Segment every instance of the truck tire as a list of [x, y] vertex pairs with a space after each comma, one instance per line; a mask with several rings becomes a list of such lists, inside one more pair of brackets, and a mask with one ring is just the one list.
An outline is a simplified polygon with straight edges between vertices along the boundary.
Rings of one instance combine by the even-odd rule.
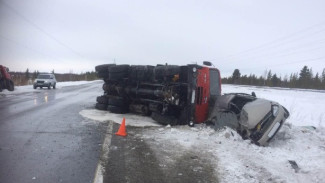
[[109, 71], [105, 72], [98, 72], [97, 75], [99, 78], [107, 79], [109, 75], [108, 72]]
[[14, 85], [13, 81], [9, 80], [8, 83], [8, 90], [10, 91], [14, 91]]
[[119, 98], [109, 98], [108, 100], [108, 104], [111, 105], [119, 107], [123, 107], [128, 108], [128, 102], [124, 99], [121, 97], [117, 97]]
[[96, 100], [98, 103], [102, 104], [106, 104], [107, 106], [108, 102], [108, 98], [105, 96], [98, 96]]
[[109, 67], [108, 71], [113, 73], [128, 72], [130, 66], [126, 64], [122, 65], [116, 65]]
[[107, 104], [96, 103], [95, 108], [99, 110], [107, 110]]
[[175, 117], [163, 115], [159, 113], [155, 112], [152, 112], [151, 117], [154, 120], [163, 125], [176, 125], [178, 124], [178, 120]]
[[113, 80], [118, 81], [122, 79], [127, 78], [129, 70], [130, 65], [115, 65], [117, 66], [113, 66], [109, 68], [109, 75], [108, 79], [111, 80]]
[[139, 65], [134, 65], [130, 67], [129, 76], [129, 78], [133, 81], [153, 81], [154, 77], [154, 66], [146, 65], [147, 66]]
[[107, 110], [113, 113], [120, 114], [124, 114], [128, 112], [128, 109], [124, 107], [120, 107], [111, 105], [108, 105], [107, 108]]
[[95, 67], [95, 70], [98, 72], [108, 72], [109, 67], [117, 65], [115, 64], [102, 64], [104, 65], [99, 65]]
[[118, 81], [122, 79], [127, 78], [127, 72], [120, 72], [118, 73], [109, 73], [109, 75], [108, 79], [111, 80]]
[[164, 66], [158, 66], [156, 67], [154, 73], [155, 71], [155, 78], [158, 80], [162, 79], [166, 76], [172, 76], [176, 75], [180, 73], [180, 68], [179, 66], [171, 65], [166, 65]]

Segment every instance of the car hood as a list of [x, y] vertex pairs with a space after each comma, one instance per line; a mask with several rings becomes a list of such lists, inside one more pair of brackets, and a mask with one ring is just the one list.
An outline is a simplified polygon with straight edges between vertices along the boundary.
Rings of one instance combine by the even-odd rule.
[[272, 102], [264, 99], [257, 99], [253, 101], [246, 103], [242, 109], [240, 116], [240, 121], [239, 119], [240, 124], [244, 126], [249, 129], [251, 129], [255, 127], [266, 115], [268, 113], [271, 111]]
[[45, 82], [51, 80], [49, 79], [35, 79], [35, 82], [40, 81], [44, 81]]

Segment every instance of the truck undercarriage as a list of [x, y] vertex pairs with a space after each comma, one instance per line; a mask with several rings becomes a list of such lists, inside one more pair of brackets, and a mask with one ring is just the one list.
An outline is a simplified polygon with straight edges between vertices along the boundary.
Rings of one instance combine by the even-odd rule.
[[[194, 123], [199, 123], [205, 120], [195, 115], [199, 110], [200, 105], [207, 105], [208, 101], [207, 94], [208, 89], [198, 85], [199, 76], [204, 77], [206, 83], [208, 75], [203, 72], [204, 67], [195, 64], [182, 66], [168, 65], [147, 66], [133, 65], [121, 65], [108, 64], [95, 67], [99, 77], [103, 78], [104, 82], [103, 87], [104, 95], [97, 97], [97, 101], [96, 108], [106, 110], [116, 113], [123, 113], [130, 112], [145, 115], [151, 115], [153, 119], [164, 125], [170, 124], [171, 125], [185, 124], [194, 125]], [[221, 95], [217, 91], [216, 95]]]

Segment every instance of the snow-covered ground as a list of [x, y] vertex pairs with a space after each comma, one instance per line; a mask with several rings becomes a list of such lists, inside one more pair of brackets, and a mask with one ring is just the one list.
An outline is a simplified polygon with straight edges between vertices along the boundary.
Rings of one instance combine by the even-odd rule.
[[290, 117], [287, 122], [291, 123], [297, 126], [304, 126], [311, 125], [316, 127], [320, 126], [325, 127], [325, 90], [315, 90], [280, 88], [259, 87], [249, 86], [227, 85], [222, 85], [222, 93], [250, 93], [254, 91], [259, 98], [263, 98], [275, 101], [286, 107], [290, 113]]
[[[130, 114], [124, 115], [119, 115], [93, 109], [79, 111], [82, 116], [101, 122], [113, 121], [117, 123], [121, 123], [123, 117], [126, 117], [126, 126], [155, 126], [146, 130], [142, 137], [153, 149], [157, 154], [161, 152], [161, 147], [164, 147], [164, 151], [177, 155], [190, 151], [197, 153], [197, 156], [203, 156], [213, 164], [217, 176], [220, 182], [325, 182], [325, 91], [321, 91], [290, 89], [244, 86], [228, 85], [222, 85], [223, 93], [231, 93], [235, 92], [248, 93], [255, 92], [258, 97], [276, 101], [286, 107], [290, 113], [290, 117], [282, 127], [268, 147], [260, 147], [253, 144], [248, 140], [244, 140], [234, 131], [228, 128], [216, 132], [212, 127], [203, 124], [197, 125], [193, 128], [186, 126], [161, 126], [148, 117], [134, 115]], [[33, 92], [32, 85], [27, 86], [16, 87], [14, 92], [9, 92], [5, 90], [0, 95], [12, 95], [16, 93]], [[85, 81], [79, 82], [62, 82], [57, 84], [58, 90], [62, 87], [90, 83]], [[295, 170], [289, 162], [289, 160], [297, 162], [298, 168]], [[302, 126], [315, 126], [316, 130], [304, 127]], [[196, 171], [201, 167], [196, 167], [192, 171]]]
[[[290, 113], [290, 117], [282, 127], [268, 147], [260, 147], [253, 144], [248, 140], [244, 140], [236, 132], [229, 128], [218, 131], [216, 131], [210, 126], [203, 124], [197, 125], [193, 128], [186, 126], [162, 126], [148, 129], [142, 138], [149, 144], [157, 154], [157, 158], [161, 152], [161, 147], [171, 155], [185, 153], [189, 151], [194, 151], [198, 155], [211, 160], [218, 178], [222, 182], [325, 182], [325, 106], [325, 91], [276, 88], [245, 86], [231, 85], [223, 85], [222, 89], [223, 93], [232, 93], [236, 92], [245, 93], [250, 93], [254, 91], [258, 97], [276, 101], [286, 107]], [[157, 123], [150, 124], [150, 118], [146, 117], [131, 115], [117, 115], [106, 112], [99, 112], [95, 110], [85, 110], [80, 112], [81, 115], [99, 121], [112, 120], [117, 123], [121, 123], [123, 117], [126, 117], [126, 124], [132, 126], [157, 126]], [[294, 169], [288, 160], [297, 162], [298, 168]], [[311, 129], [303, 126], [315, 126], [316, 130]], [[201, 167], [197, 167], [192, 171], [197, 171], [196, 169]]]
[[[26, 85], [24, 86], [15, 86], [15, 88], [13, 92], [6, 90], [6, 89], [1, 92], [0, 93], [0, 97], [3, 96], [11, 96], [17, 94], [28, 92], [33, 92], [41, 89], [40, 88], [34, 89], [33, 90], [33, 85]], [[98, 82], [98, 80], [96, 81], [77, 81], [61, 82], [57, 82], [56, 85], [56, 89], [60, 89], [60, 88], [68, 86], [72, 86], [86, 84], [94, 82]], [[48, 88], [44, 88], [45, 91]]]

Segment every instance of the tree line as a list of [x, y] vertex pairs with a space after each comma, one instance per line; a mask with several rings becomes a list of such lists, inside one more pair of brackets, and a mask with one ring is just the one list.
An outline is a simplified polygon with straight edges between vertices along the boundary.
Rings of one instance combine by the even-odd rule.
[[[96, 72], [92, 71], [78, 74], [73, 73], [73, 71], [71, 71], [68, 73], [61, 74], [57, 73], [53, 70], [50, 72], [55, 75], [57, 82], [72, 81], [85, 81], [83, 80], [89, 81], [98, 79]], [[36, 70], [33, 72], [29, 72], [31, 71], [27, 68], [25, 72], [9, 72], [16, 86], [18, 86], [32, 84], [33, 82], [37, 77], [40, 73], [40, 72]]]
[[314, 76], [312, 68], [308, 68], [308, 66], [304, 66], [299, 72], [295, 73], [291, 73], [290, 76], [286, 75], [283, 77], [279, 76], [275, 73], [270, 70], [266, 70], [263, 76], [258, 76], [254, 74], [246, 75], [242, 75], [239, 69], [235, 69], [232, 75], [233, 76], [222, 78], [222, 82], [226, 84], [230, 84], [251, 85], [259, 86], [280, 87], [294, 88], [313, 89], [325, 89], [325, 67], [320, 75], [318, 72]]

